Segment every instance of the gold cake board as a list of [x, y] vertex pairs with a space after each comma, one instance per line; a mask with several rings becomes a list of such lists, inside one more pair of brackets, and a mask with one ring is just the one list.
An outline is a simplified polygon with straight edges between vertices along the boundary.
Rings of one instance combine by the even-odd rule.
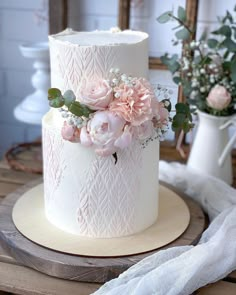
[[43, 184], [39, 184], [26, 192], [18, 199], [13, 208], [12, 216], [14, 224], [21, 234], [31, 241], [44, 247], [64, 253], [83, 256], [101, 257], [114, 257], [125, 256], [143, 253], [157, 249], [172, 242], [176, 239], [185, 231], [189, 224], [190, 220], [190, 213], [188, 208], [184, 201], [176, 193], [160, 184], [159, 201], [159, 214], [156, 223], [147, 229], [137, 234], [119, 238], [87, 238], [67, 233], [57, 228], [48, 221], [44, 213], [43, 188]]

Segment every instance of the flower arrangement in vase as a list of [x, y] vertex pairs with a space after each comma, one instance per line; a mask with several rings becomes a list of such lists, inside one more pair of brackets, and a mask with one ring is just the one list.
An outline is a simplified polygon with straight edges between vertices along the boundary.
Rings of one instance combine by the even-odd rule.
[[176, 16], [172, 11], [168, 11], [159, 16], [156, 20], [160, 23], [165, 23], [173, 20], [177, 22], [175, 35], [176, 39], [172, 40], [174, 46], [182, 42], [182, 55], [173, 54], [171, 57], [167, 54], [161, 57], [161, 60], [171, 72], [173, 76], [173, 81], [181, 87], [185, 98], [190, 107], [191, 112], [197, 112], [199, 117], [199, 126], [188, 161], [188, 165], [204, 173], [208, 173], [221, 178], [230, 184], [232, 181], [232, 173], [231, 154], [224, 151], [229, 151], [236, 139], [229, 141], [226, 127], [234, 123], [234, 119], [236, 112], [236, 44], [235, 40], [236, 32], [236, 24], [233, 16], [228, 10], [224, 17], [219, 20], [219, 28], [210, 33], [208, 39], [205, 31], [199, 40], [194, 40], [195, 28], [189, 26], [184, 8], [179, 7]]

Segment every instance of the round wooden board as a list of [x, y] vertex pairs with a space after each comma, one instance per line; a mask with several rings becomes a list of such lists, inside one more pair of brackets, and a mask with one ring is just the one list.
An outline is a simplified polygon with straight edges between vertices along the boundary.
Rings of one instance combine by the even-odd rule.
[[14, 193], [8, 195], [0, 205], [0, 238], [3, 245], [17, 261], [21, 264], [37, 270], [52, 276], [72, 280], [88, 282], [95, 282], [102, 283], [114, 278], [134, 264], [146, 257], [162, 249], [175, 246], [195, 244], [198, 240], [206, 225], [205, 215], [199, 206], [193, 201], [187, 197], [181, 194], [189, 208], [191, 216], [189, 225], [185, 232], [177, 239], [168, 245], [157, 250], [142, 254], [123, 257], [111, 258], [97, 258], [77, 256], [57, 252], [40, 246], [32, 242], [23, 236], [16, 228], [12, 219], [12, 210], [16, 202], [24, 193], [38, 184], [43, 181], [40, 179], [30, 183], [19, 189]]
[[15, 226], [23, 235], [33, 242], [50, 249], [69, 254], [94, 257], [115, 257], [126, 256], [143, 253], [157, 249], [168, 244], [180, 236], [187, 229], [190, 219], [190, 213], [186, 203], [176, 193], [162, 185], [159, 186], [159, 212], [157, 221], [153, 225], [142, 231], [132, 235], [116, 238], [88, 238], [64, 232], [50, 223], [46, 217], [44, 207], [43, 184], [39, 184], [22, 195], [17, 201], [14, 206], [12, 215]]

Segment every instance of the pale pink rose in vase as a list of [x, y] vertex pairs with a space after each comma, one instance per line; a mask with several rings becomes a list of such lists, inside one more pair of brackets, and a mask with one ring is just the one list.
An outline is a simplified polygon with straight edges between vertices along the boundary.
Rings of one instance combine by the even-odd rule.
[[85, 128], [87, 129], [82, 128], [81, 133], [81, 144], [86, 146], [91, 145], [95, 148], [96, 153], [101, 156], [107, 156], [111, 155], [116, 152], [118, 148], [115, 145], [116, 140], [123, 134], [123, 130], [125, 125], [125, 120], [114, 113], [109, 111], [97, 111], [94, 115]]
[[115, 88], [115, 92], [118, 93], [119, 97], [113, 100], [110, 105], [109, 109], [117, 114], [123, 118], [134, 126], [138, 126], [147, 120], [151, 120], [153, 116], [151, 104], [152, 104], [152, 100], [154, 96], [154, 92], [152, 91], [151, 86], [148, 81], [143, 78], [138, 79], [136, 78], [131, 81], [135, 84], [132, 87], [124, 83]]
[[220, 85], [217, 85], [213, 87], [209, 93], [207, 98], [206, 98], [208, 106], [216, 110], [220, 111], [228, 107], [232, 99], [230, 94], [225, 87]]
[[83, 104], [87, 105], [90, 109], [95, 110], [105, 110], [113, 99], [113, 91], [107, 81], [103, 80], [97, 80], [99, 81], [94, 81], [89, 83], [84, 86], [81, 87], [78, 97], [79, 101]]
[[63, 139], [64, 139], [71, 142], [80, 142], [80, 129], [73, 125], [69, 125], [65, 120], [61, 131], [61, 132]]

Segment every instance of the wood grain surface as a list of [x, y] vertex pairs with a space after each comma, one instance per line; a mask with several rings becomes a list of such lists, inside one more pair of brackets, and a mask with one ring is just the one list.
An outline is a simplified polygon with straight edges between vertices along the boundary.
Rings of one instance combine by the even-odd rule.
[[[64, 254], [44, 248], [33, 243], [20, 234], [15, 227], [12, 220], [12, 208], [17, 199], [26, 191], [42, 181], [40, 178], [22, 187], [4, 199], [0, 206], [0, 238], [4, 246], [19, 263], [49, 275], [70, 280], [102, 283], [116, 277], [122, 272], [145, 257], [154, 253], [158, 250], [144, 254], [116, 258], [89, 258]], [[190, 209], [191, 219], [189, 226], [182, 236], [171, 243], [168, 246], [160, 248], [161, 249], [174, 246], [195, 244], [199, 238], [206, 225], [206, 222], [204, 214], [199, 206], [193, 201], [186, 197], [184, 197], [185, 201]]]

